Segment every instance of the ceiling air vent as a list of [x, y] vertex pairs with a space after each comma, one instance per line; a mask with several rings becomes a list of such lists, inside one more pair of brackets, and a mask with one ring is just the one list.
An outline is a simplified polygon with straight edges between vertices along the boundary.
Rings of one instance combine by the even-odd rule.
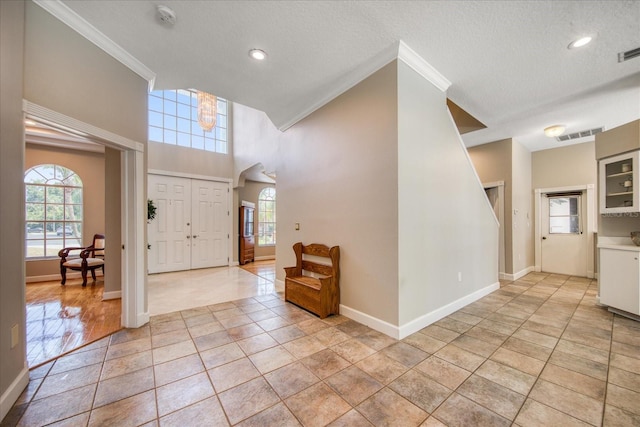
[[595, 129], [586, 130], [569, 134], [561, 135], [556, 137], [557, 141], [562, 142], [570, 140], [582, 138], [594, 135], [603, 131], [605, 127], [593, 128]]
[[623, 62], [639, 56], [640, 56], [640, 47], [624, 52], [620, 52], [618, 55], [618, 60], [619, 62]]

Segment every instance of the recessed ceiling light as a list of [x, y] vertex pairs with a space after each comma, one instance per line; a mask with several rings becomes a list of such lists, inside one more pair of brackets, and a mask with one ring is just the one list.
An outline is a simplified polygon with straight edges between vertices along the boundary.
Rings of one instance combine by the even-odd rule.
[[267, 55], [263, 50], [259, 49], [251, 49], [249, 52], [249, 56], [254, 59], [260, 61], [266, 59]]
[[566, 128], [562, 125], [554, 125], [548, 127], [544, 129], [544, 132], [547, 137], [551, 137], [554, 138], [563, 134]]
[[572, 42], [568, 45], [568, 49], [580, 48], [588, 44], [593, 40], [593, 36], [584, 36], [582, 37], [577, 39]]

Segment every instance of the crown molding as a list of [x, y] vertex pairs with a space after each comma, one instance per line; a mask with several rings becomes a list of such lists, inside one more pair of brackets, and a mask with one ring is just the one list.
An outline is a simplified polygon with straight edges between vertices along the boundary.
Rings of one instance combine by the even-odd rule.
[[59, 20], [74, 30], [118, 61], [143, 78], [148, 81], [149, 91], [153, 90], [155, 82], [156, 74], [141, 62], [125, 50], [102, 33], [92, 25], [59, 0], [33, 0], [33, 2], [44, 9]]
[[326, 92], [313, 103], [298, 109], [299, 113], [289, 118], [269, 117], [275, 123], [280, 131], [284, 131], [365, 79], [396, 59], [402, 61], [444, 93], [452, 83], [401, 40], [388, 47], [370, 60], [346, 74], [333, 85], [333, 90]]
[[445, 93], [452, 83], [420, 56], [412, 49], [402, 41], [400, 40], [398, 50], [398, 59], [401, 60], [419, 74], [430, 82], [440, 90]]

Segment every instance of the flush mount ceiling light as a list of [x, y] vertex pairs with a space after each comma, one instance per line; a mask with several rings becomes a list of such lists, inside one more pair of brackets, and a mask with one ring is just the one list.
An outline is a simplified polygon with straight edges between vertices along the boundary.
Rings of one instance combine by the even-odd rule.
[[254, 59], [260, 61], [265, 60], [267, 56], [266, 52], [260, 49], [251, 49], [249, 52], [249, 56]]
[[566, 128], [562, 125], [554, 125], [548, 127], [544, 129], [544, 132], [547, 137], [551, 137], [554, 138], [559, 136], [563, 134]]
[[572, 49], [579, 48], [585, 46], [591, 42], [593, 40], [594, 36], [583, 36], [573, 41], [568, 45], [568, 49]]

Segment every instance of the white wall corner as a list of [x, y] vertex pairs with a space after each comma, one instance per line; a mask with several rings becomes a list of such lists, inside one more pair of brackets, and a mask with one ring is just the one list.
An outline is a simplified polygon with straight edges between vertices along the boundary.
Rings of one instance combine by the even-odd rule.
[[25, 366], [3, 394], [0, 397], [0, 420], [3, 420], [29, 383], [29, 371], [26, 365]]
[[499, 289], [500, 287], [500, 283], [496, 282], [463, 297], [433, 311], [425, 314], [411, 321], [406, 323], [399, 328], [399, 337], [396, 339], [402, 339], [447, 316], [462, 308]]

